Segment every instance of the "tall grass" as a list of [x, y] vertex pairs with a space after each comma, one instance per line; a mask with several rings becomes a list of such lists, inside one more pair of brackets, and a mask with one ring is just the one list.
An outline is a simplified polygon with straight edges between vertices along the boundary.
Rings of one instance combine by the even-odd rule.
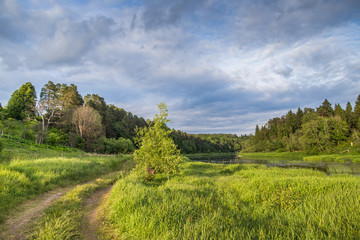
[[[0, 223], [5, 219], [10, 210], [25, 200], [54, 188], [77, 183], [92, 179], [95, 177], [108, 172], [115, 171], [121, 168], [121, 164], [127, 159], [131, 158], [131, 156], [92, 156], [82, 153], [65, 153], [54, 150], [40, 149], [36, 147], [14, 142], [10, 144], [5, 145], [6, 155], [9, 159], [0, 163]], [[28, 153], [31, 151], [37, 152], [37, 157], [33, 157]], [[25, 158], [27, 154], [30, 158]], [[57, 155], [59, 157], [52, 157]]]
[[107, 217], [116, 238], [123, 239], [360, 239], [360, 178], [346, 175], [336, 176], [328, 176], [321, 172], [307, 169], [289, 169], [269, 168], [259, 165], [221, 165], [187, 162], [182, 165], [182, 173], [174, 177], [168, 182], [164, 176], [158, 177], [153, 183], [140, 182], [134, 174], [118, 181], [114, 187], [107, 206]]

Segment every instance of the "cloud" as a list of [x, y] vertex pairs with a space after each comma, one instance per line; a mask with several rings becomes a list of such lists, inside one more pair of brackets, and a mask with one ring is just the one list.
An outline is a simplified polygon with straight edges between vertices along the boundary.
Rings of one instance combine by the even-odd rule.
[[360, 2], [355, 0], [336, 1], [336, 0], [325, 1], [301, 0], [296, 0], [254, 1], [246, 0], [241, 2], [238, 15], [236, 16], [235, 27], [236, 25], [235, 37], [241, 45], [247, 46], [248, 45], [257, 46], [263, 44], [267, 44], [275, 42], [290, 43], [297, 42], [312, 36], [320, 34], [349, 21], [360, 20]]
[[103, 38], [107, 37], [110, 32], [110, 27], [115, 23], [112, 19], [104, 16], [100, 16], [94, 19], [86, 20], [79, 22], [75, 22], [67, 19], [57, 22], [55, 33], [42, 41], [42, 48], [38, 51], [39, 56], [45, 64], [60, 63], [70, 63], [81, 60], [86, 52], [90, 50], [97, 43]]
[[145, 9], [142, 15], [142, 20], [144, 21], [145, 29], [148, 30], [157, 29], [157, 28], [178, 23], [186, 14], [191, 13], [202, 7], [202, 6], [208, 2], [205, 0], [191, 1], [193, 0], [181, 0], [183, 1], [177, 0], [172, 1], [160, 0], [149, 0], [151, 1], [146, 1], [145, 5]]

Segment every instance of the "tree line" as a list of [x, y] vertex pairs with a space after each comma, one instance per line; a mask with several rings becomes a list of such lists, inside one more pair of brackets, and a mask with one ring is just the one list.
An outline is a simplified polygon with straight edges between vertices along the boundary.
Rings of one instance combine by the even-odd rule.
[[13, 93], [5, 107], [0, 107], [1, 131], [1, 135], [15, 136], [24, 138], [39, 143], [54, 145], [58, 144], [82, 149], [88, 151], [106, 153], [124, 153], [134, 151], [133, 139], [136, 135], [136, 128], [141, 128], [148, 125], [144, 119], [111, 104], [107, 104], [103, 98], [96, 94], [87, 94], [84, 98], [80, 95], [76, 85], [72, 84], [68, 85], [50, 81], [42, 87], [39, 100], [37, 98], [35, 87], [29, 82], [26, 83]]
[[193, 153], [223, 152], [233, 152], [240, 151], [242, 147], [242, 142], [249, 137], [245, 135], [240, 137], [235, 134], [189, 134], [185, 132], [179, 130], [175, 131], [174, 129], [170, 135], [173, 139], [175, 143], [181, 150], [181, 152], [186, 154]]
[[[103, 98], [97, 94], [88, 94], [82, 97], [76, 85], [72, 84], [68, 85], [48, 81], [41, 89], [38, 99], [35, 88], [30, 81], [24, 84], [12, 94], [6, 106], [0, 106], [0, 135], [19, 137], [41, 144], [70, 146], [91, 152], [106, 153], [121, 153], [132, 152], [137, 146], [136, 141], [137, 129], [148, 127], [151, 121], [135, 115], [111, 104], [107, 104]], [[241, 144], [244, 138], [229, 134], [190, 134], [180, 131], [172, 130], [170, 136], [182, 153], [232, 152], [241, 150]]]
[[332, 105], [327, 99], [317, 108], [298, 108], [296, 112], [290, 111], [285, 115], [271, 119], [263, 126], [256, 125], [255, 134], [250, 136], [248, 140], [243, 143], [243, 152], [294, 151], [303, 151], [308, 154], [329, 153], [340, 151], [350, 151], [350, 148], [360, 152], [360, 140], [359, 136], [360, 124], [360, 94], [355, 103], [354, 109], [349, 101], [344, 109], [338, 104]]

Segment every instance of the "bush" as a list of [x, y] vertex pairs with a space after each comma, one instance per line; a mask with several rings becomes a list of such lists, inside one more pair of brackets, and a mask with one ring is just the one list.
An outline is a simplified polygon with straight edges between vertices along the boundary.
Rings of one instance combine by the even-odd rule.
[[0, 153], [2, 151], [3, 147], [3, 145], [1, 141], [0, 142]]
[[46, 141], [49, 145], [53, 145], [53, 146], [61, 144], [61, 145], [65, 145], [69, 143], [69, 138], [68, 134], [65, 133], [61, 130], [54, 128], [50, 129], [50, 130], [46, 139]]
[[126, 153], [131, 152], [134, 150], [134, 146], [131, 140], [123, 138], [120, 138], [116, 140], [115, 138], [105, 139], [105, 153], [112, 154]]

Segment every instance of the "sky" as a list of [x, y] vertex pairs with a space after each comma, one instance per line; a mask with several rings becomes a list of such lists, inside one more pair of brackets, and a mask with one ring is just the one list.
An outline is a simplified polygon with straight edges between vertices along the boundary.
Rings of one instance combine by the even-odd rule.
[[163, 101], [168, 105], [170, 127], [190, 133], [221, 133], [248, 134], [253, 133], [256, 125], [264, 125], [270, 118], [279, 117], [299, 107], [319, 107], [326, 97], [332, 104], [339, 103], [344, 107], [349, 100], [353, 105], [360, 92], [360, 0], [185, 0], [23, 0], [0, 0], [0, 103], [5, 106], [12, 93], [26, 82], [31, 82], [39, 95], [43, 85], [49, 81], [77, 85], [82, 96], [94, 93], [104, 98], [107, 104], [113, 104], [141, 117], [152, 119], [158, 111], [157, 105]]

